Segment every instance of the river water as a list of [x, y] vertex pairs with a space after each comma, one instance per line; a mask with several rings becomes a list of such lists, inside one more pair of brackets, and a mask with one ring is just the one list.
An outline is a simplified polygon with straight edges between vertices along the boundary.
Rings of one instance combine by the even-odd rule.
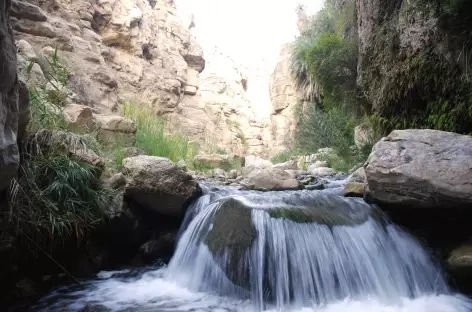
[[156, 267], [130, 271], [100, 272], [97, 277], [78, 286], [60, 288], [43, 298], [35, 308], [39, 311], [100, 311], [210, 312], [231, 311], [377, 312], [472, 312], [472, 301], [464, 296], [452, 292], [446, 283], [441, 269], [417, 240], [391, 222], [381, 211], [359, 199], [338, 196], [341, 184], [338, 180], [326, 191], [294, 191], [272, 192], [241, 191], [231, 188], [217, 188], [205, 187], [206, 193], [190, 207], [182, 226], [176, 251], [168, 266]]

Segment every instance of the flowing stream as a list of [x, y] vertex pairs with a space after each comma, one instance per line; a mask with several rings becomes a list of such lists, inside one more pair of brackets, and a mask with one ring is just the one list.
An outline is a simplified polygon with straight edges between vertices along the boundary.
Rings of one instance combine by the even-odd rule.
[[131, 271], [103, 272], [83, 285], [58, 289], [40, 301], [36, 309], [40, 311], [79, 311], [85, 307], [90, 311], [154, 311], [158, 312], [239, 311], [370, 312], [472, 312], [472, 301], [449, 290], [440, 268], [421, 245], [411, 236], [392, 223], [375, 207], [368, 205], [360, 199], [338, 196], [340, 181], [323, 191], [303, 191], [269, 192], [241, 191], [231, 188], [206, 188], [206, 194], [196, 201], [189, 209], [179, 234], [179, 242], [174, 256], [168, 266]]

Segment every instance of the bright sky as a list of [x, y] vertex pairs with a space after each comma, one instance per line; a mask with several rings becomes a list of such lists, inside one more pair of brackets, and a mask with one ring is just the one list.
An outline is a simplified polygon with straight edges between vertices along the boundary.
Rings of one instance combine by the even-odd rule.
[[[179, 11], [184, 14], [194, 13], [196, 26], [193, 32], [205, 51], [210, 51], [213, 46], [217, 46], [219, 50], [247, 68], [251, 71], [257, 71], [261, 76], [257, 86], [257, 90], [252, 89], [254, 100], [267, 102], [268, 92], [268, 76], [274, 67], [281, 45], [294, 39], [298, 32], [296, 24], [297, 18], [295, 11], [298, 4], [304, 4], [308, 15], [315, 13], [322, 7], [323, 0], [185, 0], [176, 0]], [[249, 88], [256, 85], [250, 81]]]

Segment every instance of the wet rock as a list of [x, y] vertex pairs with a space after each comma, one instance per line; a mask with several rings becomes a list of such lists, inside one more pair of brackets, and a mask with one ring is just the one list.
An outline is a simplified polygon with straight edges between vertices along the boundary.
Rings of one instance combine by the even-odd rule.
[[344, 188], [344, 196], [349, 197], [364, 197], [365, 188], [365, 184], [364, 183], [354, 182], [350, 182], [346, 184]]
[[309, 185], [305, 185], [305, 189], [308, 190], [323, 190], [325, 188], [325, 184], [320, 182], [318, 183]]
[[[251, 210], [241, 202], [233, 198], [229, 198], [223, 202], [213, 218], [213, 226], [208, 234], [205, 242], [217, 262], [225, 271], [228, 277], [234, 284], [242, 286], [247, 286], [249, 282], [249, 267], [241, 270], [238, 266], [246, 250], [250, 248], [256, 238], [257, 233], [254, 227], [252, 220]], [[225, 252], [228, 248], [231, 252], [227, 263], [226, 261]]]
[[174, 249], [176, 242], [177, 232], [168, 232], [161, 234], [158, 238], [150, 240], [140, 246], [140, 254], [144, 262], [151, 263], [159, 258], [159, 257], [171, 255]]
[[302, 183], [296, 179], [292, 178], [288, 173], [283, 170], [269, 167], [261, 169], [255, 169], [249, 173], [249, 175], [240, 183], [250, 189], [267, 191], [272, 190], [283, 190], [298, 189], [302, 189], [303, 187]]
[[151, 156], [135, 156], [123, 160], [124, 173], [128, 181], [125, 188], [125, 196], [130, 200], [151, 211], [155, 211], [165, 215], [169, 215], [178, 217], [182, 217], [185, 211], [186, 206], [190, 200], [199, 195], [201, 191], [196, 181], [188, 174], [176, 166], [173, 162], [166, 158]]
[[447, 260], [447, 268], [454, 281], [454, 283], [458, 285], [461, 290], [471, 293], [472, 291], [472, 246], [470, 243], [461, 246], [453, 250], [450, 254]]

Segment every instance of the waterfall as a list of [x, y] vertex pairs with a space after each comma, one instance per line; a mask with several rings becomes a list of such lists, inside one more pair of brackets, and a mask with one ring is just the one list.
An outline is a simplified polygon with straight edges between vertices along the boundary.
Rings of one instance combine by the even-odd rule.
[[[278, 310], [290, 304], [294, 306], [323, 305], [345, 298], [359, 299], [368, 296], [387, 302], [403, 297], [416, 298], [426, 294], [447, 294], [449, 290], [440, 269], [416, 240], [386, 219], [378, 210], [359, 199], [345, 198], [335, 195], [309, 191], [289, 192], [263, 192], [235, 191], [231, 193], [207, 194], [197, 201], [188, 213], [196, 215], [180, 239], [176, 251], [165, 276], [193, 290], [214, 293], [223, 296], [247, 298], [252, 300], [257, 309], [263, 309], [266, 302], [273, 303]], [[236, 229], [225, 225], [228, 232], [227, 240], [233, 240], [218, 253], [210, 250], [209, 240], [221, 221], [226, 218], [235, 223], [251, 222], [252, 224], [236, 224]], [[253, 227], [254, 238], [251, 245], [240, 248], [234, 239], [247, 240], [237, 233], [238, 229]], [[250, 211], [250, 219], [227, 211], [219, 219], [217, 214], [228, 206]], [[285, 215], [279, 211], [292, 211]], [[225, 235], [224, 230], [217, 235]]]
[[323, 191], [291, 191], [269, 192], [245, 191], [227, 187], [221, 188], [202, 185], [205, 194], [192, 204], [182, 224], [175, 253], [167, 267], [115, 272], [104, 272], [80, 286], [61, 288], [41, 300], [37, 311], [80, 311], [85, 307], [101, 311], [208, 312], [289, 311], [308, 312], [472, 312], [472, 301], [462, 295], [453, 293], [447, 286], [441, 269], [418, 241], [393, 223], [377, 207], [366, 204], [362, 199], [341, 197], [336, 186]]

